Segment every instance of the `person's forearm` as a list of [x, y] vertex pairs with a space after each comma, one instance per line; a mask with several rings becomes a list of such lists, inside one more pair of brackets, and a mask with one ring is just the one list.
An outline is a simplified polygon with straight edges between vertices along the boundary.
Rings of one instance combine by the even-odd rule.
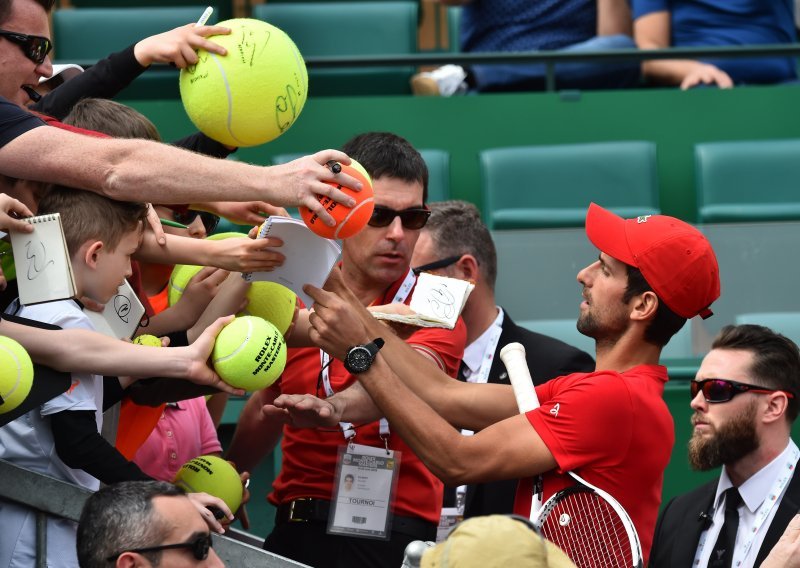
[[150, 317], [146, 328], [141, 328], [142, 332], [159, 337], [167, 335], [178, 331], [182, 331], [187, 329], [195, 323], [196, 320], [188, 321], [183, 310], [177, 304], [167, 308], [163, 311]]
[[283, 431], [283, 425], [277, 421], [265, 418], [261, 410], [265, 404], [271, 404], [279, 393], [274, 387], [252, 393], [241, 413], [230, 447], [225, 457], [236, 464], [238, 471], [254, 471], [265, 455], [272, 451], [279, 441]]

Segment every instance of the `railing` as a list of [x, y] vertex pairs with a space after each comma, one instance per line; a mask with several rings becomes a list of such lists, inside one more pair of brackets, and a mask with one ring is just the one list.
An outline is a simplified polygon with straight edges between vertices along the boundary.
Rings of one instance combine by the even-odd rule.
[[[46, 568], [46, 529], [48, 516], [55, 516], [78, 522], [84, 503], [93, 492], [72, 484], [0, 460], [0, 498], [24, 505], [37, 511], [37, 538], [36, 542], [37, 556], [36, 568]], [[215, 536], [214, 549], [226, 565], [232, 567], [299, 568], [306, 566], [260, 549], [261, 538], [233, 529], [229, 529], [226, 536]]]

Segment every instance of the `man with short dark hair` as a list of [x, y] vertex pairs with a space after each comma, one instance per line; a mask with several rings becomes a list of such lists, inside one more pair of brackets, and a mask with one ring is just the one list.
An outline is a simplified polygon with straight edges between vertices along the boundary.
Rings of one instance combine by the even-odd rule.
[[78, 560], [81, 568], [133, 567], [150, 568], [173, 568], [193, 566], [220, 567], [225, 566], [212, 548], [211, 534], [206, 523], [181, 488], [169, 483], [157, 481], [119, 482], [100, 489], [86, 501], [79, 521], [77, 539]]
[[657, 523], [650, 567], [675, 568], [688, 566], [743, 567], [760, 566], [800, 507], [800, 477], [794, 476], [800, 452], [790, 437], [792, 425], [797, 416], [800, 391], [800, 350], [791, 340], [757, 324], [723, 327], [702, 363], [692, 384], [693, 433], [689, 443], [689, 461], [694, 469], [706, 471], [722, 466], [720, 478], [672, 500], [665, 507]]

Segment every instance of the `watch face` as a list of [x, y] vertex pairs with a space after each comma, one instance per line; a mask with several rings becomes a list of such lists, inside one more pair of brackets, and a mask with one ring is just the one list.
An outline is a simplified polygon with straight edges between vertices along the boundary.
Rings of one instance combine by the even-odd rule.
[[362, 346], [353, 348], [347, 355], [346, 361], [349, 372], [357, 373], [366, 371], [372, 363], [373, 357], [369, 350]]

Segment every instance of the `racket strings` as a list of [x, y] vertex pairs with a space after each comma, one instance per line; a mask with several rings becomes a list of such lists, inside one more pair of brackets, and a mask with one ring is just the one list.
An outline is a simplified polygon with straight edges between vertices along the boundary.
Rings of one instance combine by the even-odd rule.
[[577, 492], [564, 495], [548, 513], [542, 525], [542, 534], [561, 548], [579, 568], [625, 567], [633, 565], [633, 555], [630, 540], [623, 521], [610, 505], [603, 499], [591, 492]]

